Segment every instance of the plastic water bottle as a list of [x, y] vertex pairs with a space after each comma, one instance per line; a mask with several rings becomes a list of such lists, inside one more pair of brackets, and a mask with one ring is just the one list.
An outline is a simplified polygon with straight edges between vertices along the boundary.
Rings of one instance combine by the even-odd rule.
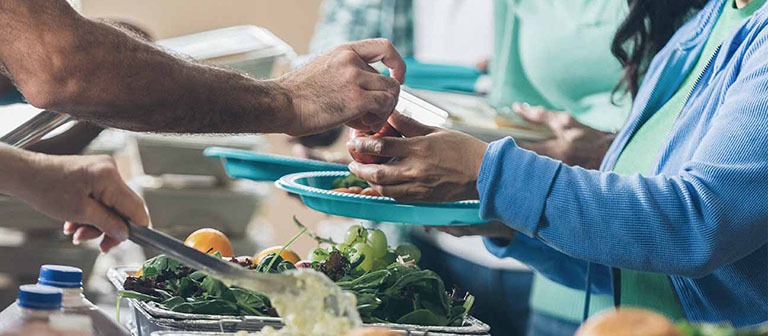
[[82, 270], [76, 267], [57, 265], [43, 265], [40, 269], [40, 274], [38, 280], [38, 285], [48, 286], [58, 288], [63, 292], [61, 304], [62, 312], [69, 315], [83, 315], [90, 318], [93, 328], [93, 335], [130, 335], [130, 332], [124, 327], [119, 324], [86, 298], [83, 293]]
[[43, 286], [33, 285], [21, 285], [19, 289], [17, 301], [0, 313], [0, 334], [40, 334], [53, 333], [53, 329], [49, 328], [49, 319], [51, 315], [59, 312], [61, 305], [62, 291], [58, 289]]

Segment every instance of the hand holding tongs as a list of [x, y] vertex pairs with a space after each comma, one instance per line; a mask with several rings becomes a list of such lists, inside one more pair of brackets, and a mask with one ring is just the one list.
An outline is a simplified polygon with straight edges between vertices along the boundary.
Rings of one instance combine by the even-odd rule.
[[[248, 270], [231, 262], [214, 257], [186, 246], [180, 241], [150, 228], [136, 225], [126, 219], [130, 234], [129, 239], [137, 244], [148, 247], [152, 247], [189, 266], [207, 273], [226, 282], [241, 281], [248, 278], [248, 289], [257, 291], [265, 294], [286, 292], [290, 290], [298, 290], [295, 278], [287, 275], [273, 274], [266, 274]], [[25, 123], [0, 138], [0, 142], [19, 148], [23, 148], [33, 144], [58, 127], [74, 119], [66, 114], [49, 111], [43, 111]]]

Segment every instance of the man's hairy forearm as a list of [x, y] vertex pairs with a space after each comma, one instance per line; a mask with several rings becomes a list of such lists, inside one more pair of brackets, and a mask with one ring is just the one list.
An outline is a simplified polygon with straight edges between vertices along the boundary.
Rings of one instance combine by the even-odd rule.
[[0, 0], [0, 60], [30, 103], [39, 107], [64, 112], [109, 126], [141, 131], [212, 133], [245, 132], [274, 132], [287, 130], [291, 125], [290, 96], [283, 88], [271, 81], [259, 81], [235, 72], [190, 62], [174, 57], [107, 24], [86, 19], [78, 15], [62, 0]]
[[29, 181], [29, 176], [24, 174], [30, 171], [31, 166], [37, 154], [20, 149], [15, 148], [0, 142], [0, 162], [4, 162], [0, 167], [0, 194], [15, 196], [25, 183], [32, 183], [35, 181]]

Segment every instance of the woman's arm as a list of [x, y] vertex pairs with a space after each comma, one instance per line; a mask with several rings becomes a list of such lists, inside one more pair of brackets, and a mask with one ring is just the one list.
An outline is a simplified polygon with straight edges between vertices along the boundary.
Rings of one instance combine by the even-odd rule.
[[476, 196], [467, 186], [476, 177], [482, 217], [497, 220], [530, 237], [535, 237], [554, 249], [572, 257], [609, 266], [691, 277], [702, 277], [722, 266], [749, 255], [768, 241], [768, 94], [764, 94], [768, 86], [768, 47], [763, 47], [741, 66], [740, 78], [735, 81], [698, 145], [694, 156], [675, 174], [646, 177], [638, 175], [628, 176], [573, 167], [520, 148], [510, 139], [495, 142], [485, 150], [484, 144], [461, 133], [414, 125], [415, 121], [404, 122], [404, 117], [393, 114], [389, 122], [398, 130], [404, 125], [419, 132], [400, 132], [411, 138], [358, 138], [347, 145], [352, 151], [398, 157], [394, 163], [378, 165], [351, 164], [349, 169], [368, 181], [383, 194], [405, 200], [434, 202], [467, 199]]
[[694, 156], [676, 174], [645, 177], [638, 175], [624, 176], [608, 172], [591, 171], [539, 157], [516, 146], [511, 139], [490, 144], [478, 182], [483, 216], [501, 220], [517, 230], [540, 240], [570, 256], [612, 266], [693, 277], [705, 276], [716, 269], [750, 254], [768, 241], [768, 182], [768, 96], [763, 94], [768, 86], [768, 66], [764, 62], [768, 54], [764, 48], [758, 50], [743, 64], [739, 77], [730, 88], [707, 132], [701, 140]]
[[[524, 263], [551, 280], [574, 289], [584, 290], [587, 267], [587, 262], [566, 255], [548, 246], [539, 240], [518, 234], [511, 241], [489, 238], [484, 238], [485, 247], [490, 253], [500, 258], [513, 258]], [[592, 275], [591, 284], [592, 292], [600, 294], [612, 294], [612, 281], [610, 267], [593, 263], [591, 269]]]

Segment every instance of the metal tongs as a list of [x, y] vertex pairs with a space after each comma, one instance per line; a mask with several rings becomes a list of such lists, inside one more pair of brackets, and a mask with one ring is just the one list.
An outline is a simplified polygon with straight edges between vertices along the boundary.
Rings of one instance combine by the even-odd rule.
[[[299, 290], [296, 278], [288, 275], [260, 273], [246, 269], [234, 263], [209, 255], [186, 246], [180, 241], [148, 227], [138, 226], [126, 219], [130, 234], [129, 239], [139, 245], [154, 248], [179, 261], [191, 267], [202, 271], [225, 282], [266, 294], [272, 294], [295, 293]], [[69, 115], [51, 111], [42, 111], [30, 120], [0, 138], [0, 141], [15, 147], [24, 148], [37, 142], [47, 134], [57, 128], [74, 119]]]
[[131, 221], [126, 219], [130, 230], [129, 239], [133, 242], [142, 246], [154, 248], [163, 252], [171, 258], [179, 261], [193, 268], [204, 272], [226, 283], [234, 285], [269, 295], [269, 294], [296, 293], [298, 290], [296, 278], [287, 275], [262, 273], [246, 269], [234, 263], [207, 254], [186, 246], [181, 241], [147, 227], [135, 225]]

